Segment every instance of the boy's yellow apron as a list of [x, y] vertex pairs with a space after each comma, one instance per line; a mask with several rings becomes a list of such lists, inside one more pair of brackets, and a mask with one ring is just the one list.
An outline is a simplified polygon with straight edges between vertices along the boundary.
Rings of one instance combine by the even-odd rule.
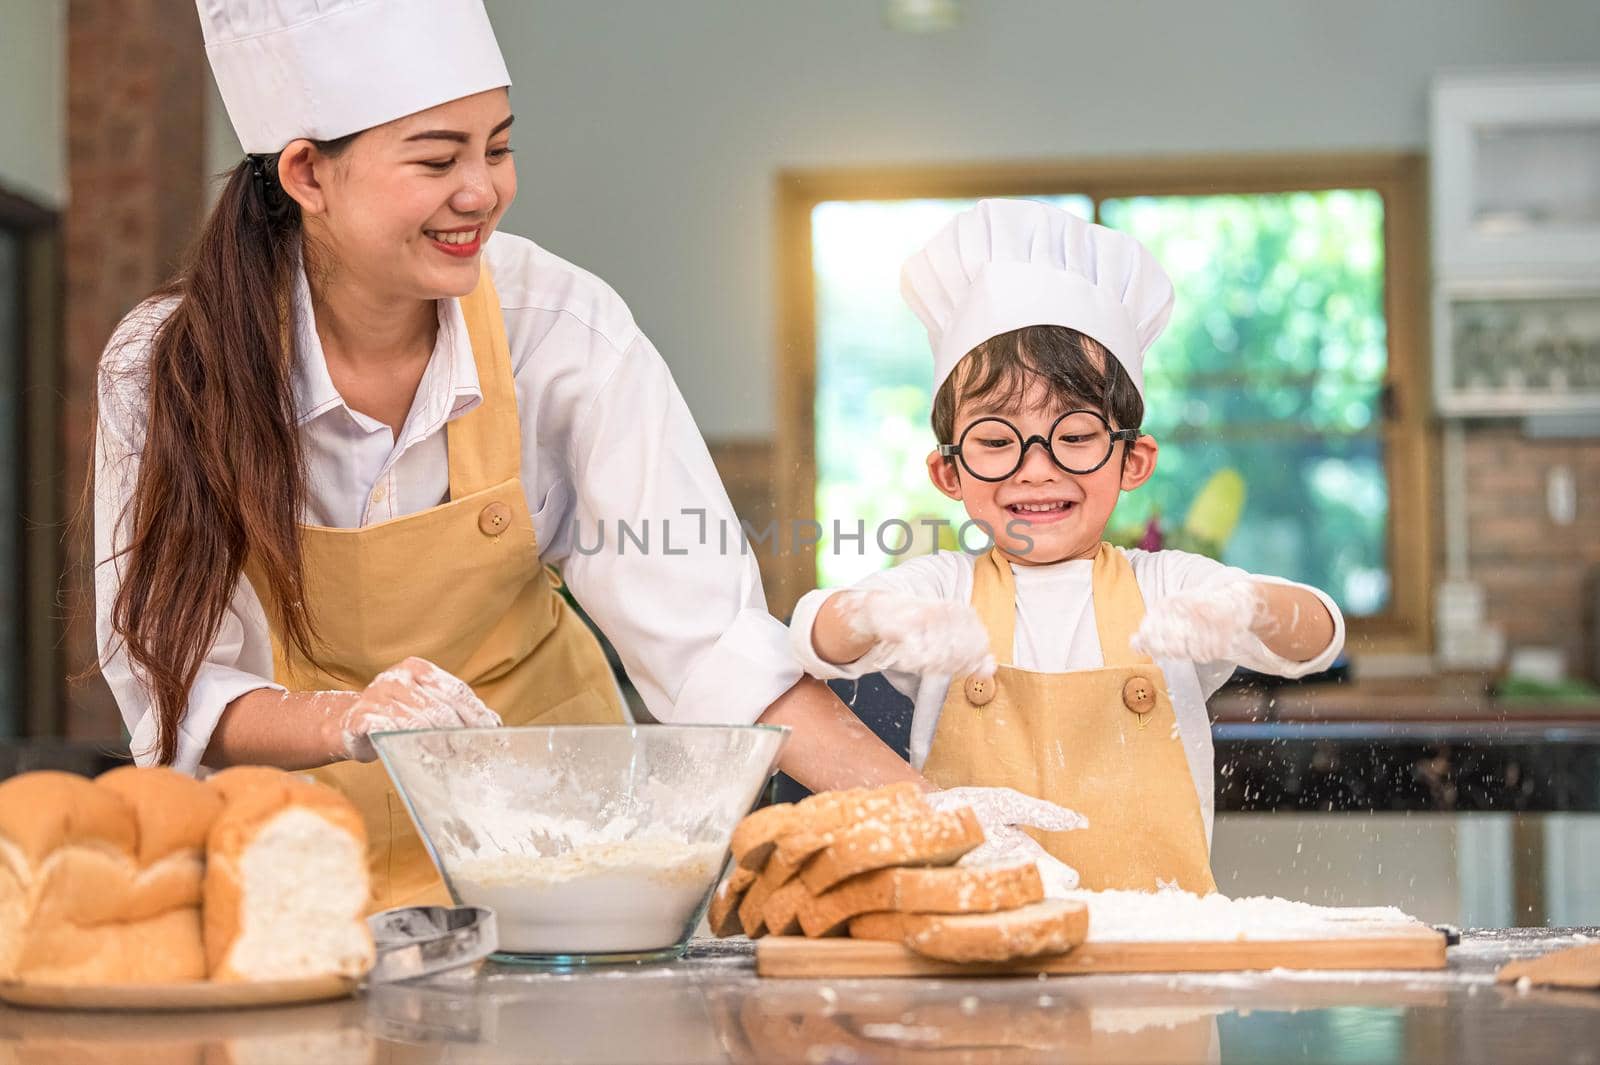
[[[475, 291], [460, 300], [484, 397], [480, 406], [446, 425], [450, 500], [434, 508], [356, 530], [301, 526], [308, 606], [319, 643], [317, 664], [285, 646], [274, 623], [275, 680], [292, 690], [360, 690], [382, 671], [411, 655], [423, 657], [465, 680], [508, 725], [617, 723], [625, 721], [610, 668], [594, 636], [554, 589], [553, 578], [542, 565], [521, 479], [521, 433], [510, 358], [499, 302], [486, 269]], [[312, 773], [352, 799], [366, 823], [375, 910], [400, 905], [449, 904], [447, 893], [381, 763], [340, 762]], [[266, 581], [252, 580], [270, 620], [277, 617]]]
[[1154, 890], [1166, 882], [1200, 894], [1215, 891], [1201, 810], [1162, 672], [1148, 657], [1131, 652], [1128, 642], [1144, 617], [1143, 599], [1126, 556], [1103, 543], [1093, 563], [1093, 606], [1106, 668], [1050, 674], [1011, 667], [1016, 607], [1015, 582], [1009, 563], [994, 550], [975, 562], [972, 602], [985, 624], [999, 669], [990, 681], [956, 678], [945, 701], [923, 774], [940, 787], [970, 785], [1010, 787], [1078, 811], [1089, 820], [1089, 828], [1063, 833], [1032, 832], [1052, 854], [1078, 871], [1084, 888]]

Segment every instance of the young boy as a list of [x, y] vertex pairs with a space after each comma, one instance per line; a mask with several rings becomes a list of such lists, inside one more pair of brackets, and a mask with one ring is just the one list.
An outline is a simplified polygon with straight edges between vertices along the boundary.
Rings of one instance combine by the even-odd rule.
[[1329, 597], [1309, 587], [1242, 571], [1194, 554], [1114, 549], [1101, 538], [1121, 492], [1141, 487], [1155, 471], [1158, 444], [1143, 433], [1142, 360], [1171, 315], [1172, 287], [1160, 264], [1134, 239], [1037, 202], [990, 200], [954, 218], [902, 271], [902, 293], [927, 328], [934, 358], [933, 424], [939, 445], [927, 458], [928, 475], [943, 494], [962, 502], [973, 524], [963, 541], [977, 544], [991, 530], [993, 546], [986, 553], [940, 552], [871, 576], [852, 589], [812, 591], [798, 605], [790, 628], [796, 652], [809, 672], [826, 680], [880, 671], [915, 702], [910, 759], [935, 786], [1008, 786], [1087, 815], [1088, 829], [1039, 835], [1047, 851], [1078, 871], [1084, 888], [1215, 890], [1208, 859], [1213, 807], [1213, 750], [1205, 701], [1238, 665], [1291, 678], [1327, 668], [1343, 645], [1343, 618]]

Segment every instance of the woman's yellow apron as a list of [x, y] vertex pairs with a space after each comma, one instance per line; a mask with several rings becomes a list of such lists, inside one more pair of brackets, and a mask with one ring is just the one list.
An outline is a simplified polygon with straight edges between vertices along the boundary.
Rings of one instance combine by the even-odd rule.
[[1050, 674], [1011, 667], [1017, 594], [1010, 564], [995, 550], [975, 562], [972, 603], [984, 622], [999, 669], [990, 681], [956, 678], [945, 701], [923, 773], [938, 786], [1008, 786], [1078, 811], [1089, 820], [1089, 828], [1065, 833], [1032, 832], [1052, 854], [1078, 871], [1084, 888], [1154, 890], [1169, 882], [1199, 894], [1215, 891], [1201, 811], [1162, 671], [1146, 656], [1133, 654], [1128, 642], [1144, 617], [1143, 599], [1127, 557], [1104, 543], [1093, 561], [1093, 605], [1105, 668]]
[[[460, 301], [483, 394], [482, 405], [446, 425], [450, 499], [437, 507], [356, 530], [301, 526], [307, 602], [318, 640], [316, 664], [283, 644], [266, 581], [252, 580], [273, 625], [275, 680], [293, 691], [362, 689], [379, 673], [409, 656], [421, 656], [467, 681], [507, 725], [620, 723], [625, 720], [614, 679], [597, 640], [555, 590], [554, 578], [543, 566], [521, 478], [521, 434], [510, 355], [497, 296], [486, 269], [476, 289]], [[312, 773], [345, 794], [358, 807], [368, 831], [374, 910], [403, 905], [448, 904], [446, 891], [381, 763], [340, 762]]]

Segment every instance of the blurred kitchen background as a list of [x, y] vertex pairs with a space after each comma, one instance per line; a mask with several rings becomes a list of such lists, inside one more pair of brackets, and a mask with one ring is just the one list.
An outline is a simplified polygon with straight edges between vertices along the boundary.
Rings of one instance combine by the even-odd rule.
[[[1350, 618], [1349, 659], [1328, 676], [1282, 688], [1245, 676], [1215, 698], [1219, 809], [1214, 860], [1221, 889], [1347, 904], [1396, 904], [1433, 920], [1475, 925], [1600, 923], [1600, 273], [1600, 19], [1592, 0], [1026, 2], [1022, 0], [488, 0], [513, 79], [521, 194], [502, 224], [609, 280], [671, 365], [743, 517], [758, 531], [777, 520], [779, 549], [757, 547], [772, 611], [784, 617], [799, 594], [936, 546], [920, 520], [957, 516], [920, 473], [931, 439], [925, 339], [898, 297], [897, 264], [953, 211], [984, 195], [1038, 196], [1141, 237], [1174, 275], [1178, 311], [1149, 363], [1149, 428], [1163, 443], [1158, 477], [1117, 512], [1119, 542], [1174, 545], [1327, 587]], [[74, 517], [91, 438], [94, 365], [115, 321], [164, 279], [209, 202], [212, 176], [241, 157], [211, 84], [191, 0], [0, 0], [0, 455], [0, 774], [49, 764], [88, 768], [124, 749], [119, 714], [91, 667], [93, 628]], [[886, 736], [903, 744], [910, 708], [871, 680], [841, 693]], [[793, 521], [822, 522], [820, 544], [794, 551]], [[911, 541], [873, 535], [890, 518], [912, 525]]]

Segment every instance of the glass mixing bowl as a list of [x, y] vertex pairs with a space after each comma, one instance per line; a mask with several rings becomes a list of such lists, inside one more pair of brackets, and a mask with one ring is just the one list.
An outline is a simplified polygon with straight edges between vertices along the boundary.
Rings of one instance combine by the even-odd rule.
[[564, 965], [661, 959], [680, 956], [703, 913], [724, 863], [732, 831], [769, 779], [788, 730], [769, 726], [665, 725], [608, 725], [402, 731], [375, 734], [373, 743], [455, 902], [494, 909], [499, 931], [499, 959]]

